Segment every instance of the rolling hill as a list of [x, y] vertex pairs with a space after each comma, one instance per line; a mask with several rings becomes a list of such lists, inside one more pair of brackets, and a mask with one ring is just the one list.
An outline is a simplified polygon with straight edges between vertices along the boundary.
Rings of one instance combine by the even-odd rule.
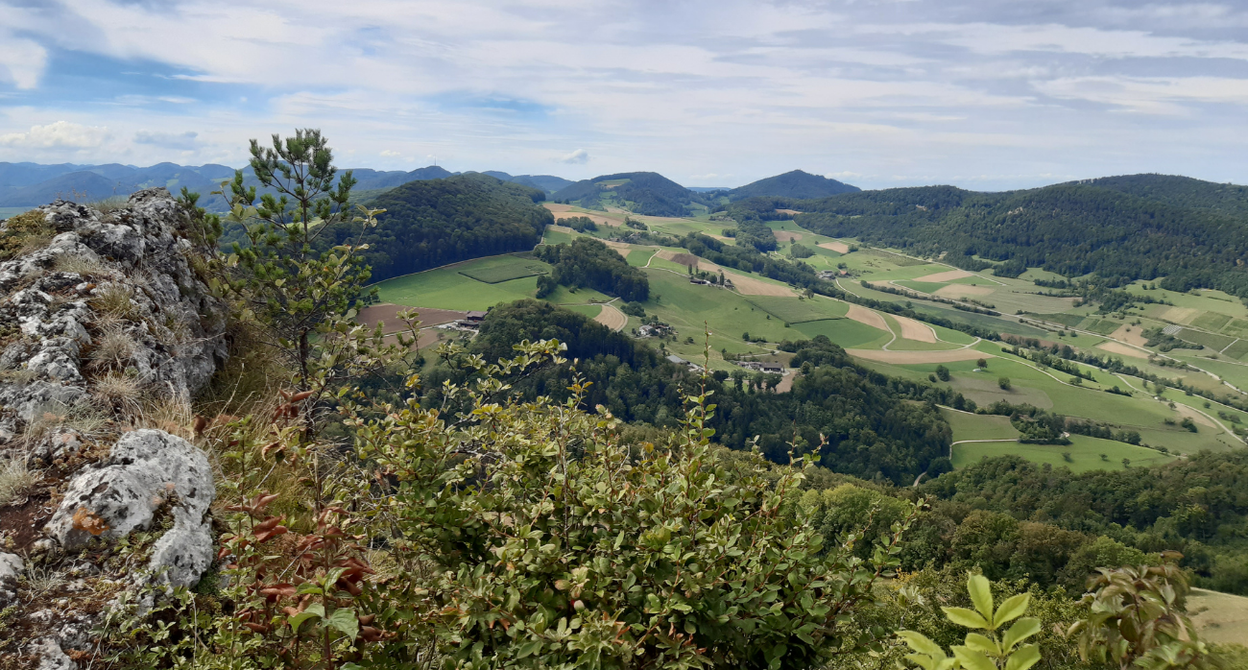
[[[1095, 273], [1113, 285], [1132, 280], [1159, 280], [1162, 287], [1180, 291], [1198, 287], [1219, 289], [1241, 297], [1248, 297], [1248, 267], [1243, 266], [1242, 253], [1248, 246], [1248, 214], [1240, 211], [1235, 189], [1184, 178], [1154, 176], [1147, 179], [1117, 178], [1097, 183], [1068, 183], [1027, 190], [997, 193], [979, 193], [948, 186], [893, 189], [843, 194], [819, 200], [792, 201], [791, 207], [807, 212], [794, 217], [797, 225], [828, 236], [856, 238], [869, 244], [905, 249], [971, 270], [992, 266], [998, 276], [1016, 276], [1031, 266], [1072, 277]], [[766, 199], [757, 200], [759, 215], [774, 204]]]
[[[543, 230], [554, 221], [552, 213], [538, 204], [545, 199], [545, 192], [477, 173], [470, 173], [441, 179], [412, 181], [387, 191], [372, 199], [369, 205], [388, 210], [379, 217], [379, 225], [366, 235], [364, 241], [370, 245], [366, 257], [373, 270], [373, 280], [377, 281], [464, 260], [510, 252], [531, 250], [540, 241]], [[355, 238], [359, 231], [358, 224], [343, 222], [329, 231], [328, 242], [337, 245]]]
[[779, 197], [801, 199], [817, 199], [847, 193], [860, 192], [857, 187], [818, 175], [809, 174], [801, 170], [795, 170], [790, 172], [756, 181], [727, 192], [729, 200], [736, 201], [752, 197]]
[[619, 207], [640, 214], [654, 216], [684, 216], [689, 214], [691, 209], [705, 204], [702, 196], [656, 173], [650, 172], [634, 172], [600, 176], [592, 179], [579, 181], [554, 193], [551, 199], [561, 203], [573, 204], [592, 209], [605, 209], [609, 206]]
[[522, 175], [514, 176], [504, 172], [496, 171], [486, 171], [482, 173], [499, 179], [506, 182], [512, 182], [539, 189], [550, 193], [554, 193], [573, 184], [575, 182], [553, 175]]

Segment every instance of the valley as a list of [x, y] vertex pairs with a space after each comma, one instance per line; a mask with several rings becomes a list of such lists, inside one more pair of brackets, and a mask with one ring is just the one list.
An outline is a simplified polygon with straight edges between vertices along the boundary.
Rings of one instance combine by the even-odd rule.
[[[1015, 429], [994, 431], [1004, 417], [957, 413], [951, 458], [956, 468], [1006, 453], [1077, 471], [1155, 465], [1203, 450], [1224, 451], [1241, 447], [1241, 410], [1215, 398], [1248, 400], [1237, 388], [1248, 387], [1248, 359], [1248, 342], [1239, 353], [1236, 334], [1248, 321], [1248, 311], [1240, 301], [1217, 291], [1176, 293], [1135, 281], [1126, 290], [1165, 302], [1104, 314], [1075, 297], [1056, 297], [1033, 281], [1055, 275], [1034, 269], [1018, 277], [997, 276], [990, 267], [973, 273], [941, 262], [809, 231], [790, 220], [767, 222], [776, 239], [775, 257], [790, 258], [794, 246], [813, 252], [801, 261], [832, 277], [837, 288], [861, 300], [891, 303], [913, 310], [912, 318], [801, 290], [753, 272], [723, 268], [678, 246], [635, 239], [639, 222], [647, 234], [675, 239], [695, 234], [731, 241], [722, 234], [735, 225], [719, 216], [658, 217], [545, 202], [557, 224], [546, 229], [541, 244], [568, 243], [581, 236], [602, 240], [648, 277], [652, 297], [640, 304], [645, 316], [628, 316], [618, 310], [623, 302], [591, 289], [561, 287], [546, 299], [636, 336], [647, 320], [670, 325], [670, 335], [650, 342], [685, 360], [730, 373], [745, 361], [787, 361], [781, 343], [825, 335], [869, 368], [890, 376], [947, 386], [982, 407], [997, 402], [1025, 405], [1138, 433], [1139, 445], [1074, 434], [1066, 446], [976, 441], [984, 436], [1017, 440]], [[378, 283], [380, 301], [419, 308], [476, 310], [535, 295], [537, 275], [550, 268], [519, 253], [470, 261]], [[1120, 359], [1145, 374], [1178, 381], [1216, 397], [1211, 399], [1168, 388], [1161, 392], [1142, 377], [1075, 362], [1086, 375], [1083, 379], [1010, 353], [1014, 343], [1029, 341], [1045, 349], [1062, 345], [1081, 355]], [[1146, 345], [1143, 330], [1175, 328], [1179, 339], [1208, 342], [1207, 349], [1162, 351]], [[921, 320], [931, 318], [1002, 334], [1003, 341], [994, 341]], [[732, 288], [691, 282], [692, 273], [724, 274]], [[589, 218], [598, 228], [579, 232], [559, 223], [579, 217]], [[802, 373], [795, 369], [787, 374], [782, 393]], [[950, 371], [947, 382], [934, 377], [938, 365]], [[1008, 390], [998, 384], [1003, 376], [1011, 380]]]

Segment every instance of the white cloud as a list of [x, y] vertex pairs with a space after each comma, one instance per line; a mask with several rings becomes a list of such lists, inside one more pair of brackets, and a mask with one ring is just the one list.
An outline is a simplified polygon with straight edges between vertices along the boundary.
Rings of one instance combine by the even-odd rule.
[[[1038, 175], [1153, 169], [1248, 181], [1225, 138], [1241, 132], [1245, 99], [1239, 79], [1248, 56], [1248, 37], [1232, 31], [1247, 15], [1236, 3], [1139, 3], [1124, 11], [1064, 0], [1048, 3], [1043, 22], [1015, 26], [1019, 13], [990, 2], [962, 3], [979, 15], [958, 23], [959, 12], [927, 3], [720, 0], [671, 3], [606, 0], [455, 0], [380, 0], [352, 5], [326, 0], [132, 2], [128, 0], [72, 0], [18, 5], [0, 0], [0, 138], [20, 159], [53, 158], [69, 144], [49, 144], [30, 128], [60, 121], [110, 130], [74, 156], [140, 164], [192, 154], [197, 162], [242, 162], [247, 139], [302, 126], [322, 127], [344, 166], [401, 165], [427, 155], [455, 170], [501, 169], [516, 174], [543, 172], [542, 163], [569, 179], [637, 169], [744, 182], [804, 166], [866, 185], [891, 181], [890, 175], [936, 181], [998, 173], [1024, 182]], [[174, 77], [166, 90], [121, 86], [111, 100], [86, 86], [79, 99], [40, 97], [40, 85], [56, 76], [59, 49], [99, 56], [100, 69], [121, 61], [133, 77]], [[191, 127], [199, 136], [179, 139]]]
[[108, 129], [104, 127], [88, 126], [61, 120], [47, 125], [36, 125], [31, 127], [29, 131], [0, 135], [0, 145], [18, 148], [41, 149], [59, 148], [70, 149], [88, 149], [101, 146], [108, 137]]
[[0, 50], [0, 81], [6, 80], [13, 83], [18, 89], [27, 90], [36, 88], [47, 63], [47, 50], [32, 40], [15, 38], [0, 31], [0, 42], [4, 43]]

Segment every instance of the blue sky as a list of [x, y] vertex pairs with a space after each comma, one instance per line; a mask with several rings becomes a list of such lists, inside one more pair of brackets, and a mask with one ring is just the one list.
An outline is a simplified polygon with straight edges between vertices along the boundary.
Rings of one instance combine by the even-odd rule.
[[1158, 172], [1248, 184], [1248, 3], [1027, 0], [872, 1], [608, 0], [356, 0], [268, 0], [262, 3], [227, 0], [0, 0], [0, 161], [151, 164], [158, 162], [242, 164], [247, 140], [304, 126], [319, 127], [331, 139], [341, 166], [412, 170], [435, 161], [449, 169], [558, 174], [573, 179], [631, 170], [655, 170], [687, 185], [737, 185], [797, 167], [866, 187], [948, 183], [989, 191], [1114, 174]]

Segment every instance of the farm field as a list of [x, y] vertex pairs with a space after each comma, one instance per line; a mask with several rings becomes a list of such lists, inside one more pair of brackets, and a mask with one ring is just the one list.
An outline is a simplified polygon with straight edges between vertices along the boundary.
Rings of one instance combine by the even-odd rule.
[[530, 256], [526, 257], [514, 253], [477, 260], [466, 264], [459, 270], [460, 274], [475, 280], [489, 284], [493, 284], [547, 273], [551, 270], [549, 265]]
[[[477, 310], [483, 311], [498, 303], [533, 297], [536, 292], [536, 275], [492, 283], [487, 283], [473, 279], [463, 273], [477, 271], [478, 265], [487, 268], [493, 266], [494, 258], [486, 258], [466, 262], [443, 268], [391, 279], [377, 284], [378, 296], [381, 302], [408, 306], [461, 311]], [[598, 302], [608, 302], [611, 298], [591, 289], [581, 289], [574, 293], [560, 286], [547, 300], [556, 304]], [[539, 261], [514, 258], [515, 262], [534, 263]]]
[[1243, 644], [1248, 640], [1248, 598], [1240, 596], [1201, 589], [1191, 589], [1187, 603], [1188, 612], [1202, 640], [1213, 643], [1224, 644], [1230, 643]]
[[1132, 467], [1145, 467], [1166, 463], [1174, 458], [1151, 449], [1130, 445], [1125, 443], [1077, 435], [1071, 435], [1071, 445], [1043, 445], [1002, 442], [960, 444], [953, 447], [953, 463], [955, 468], [962, 468], [984, 459], [1007, 455], [1016, 455], [1038, 464], [1046, 464], [1056, 467], [1065, 467], [1076, 473], [1097, 470], [1119, 470], [1126, 469], [1122, 459], [1127, 459]]
[[946, 408], [940, 408], [941, 414], [950, 425], [953, 431], [953, 441], [1000, 439], [1016, 439], [1020, 434], [1011, 424], [1009, 417], [971, 414]]
[[[664, 342], [669, 351], [698, 363], [704, 356], [705, 332], [709, 330], [712, 368], [734, 369], [724, 354], [770, 354], [777, 342], [823, 335], [849, 350], [865, 365], [885, 373], [925, 382], [939, 364], [953, 371], [950, 386], [981, 405], [1003, 400], [1139, 431], [1144, 442], [1179, 453], [1236, 448], [1242, 443], [1198, 411], [1217, 416], [1218, 408], [1204, 409], [1199, 398], [1175, 398], [1172, 391], [1163, 403], [1141, 391], [1141, 382], [1090, 369], [1094, 380], [1071, 387], [1069, 373], [1045, 371], [1001, 351], [1000, 344], [979, 340], [965, 333], [821, 297], [802, 299], [785, 284], [737, 270], [724, 271], [737, 287], [736, 291], [688, 283], [688, 267], [719, 273], [720, 267], [681, 250], [611, 243], [632, 266], [645, 268], [653, 296], [642, 308], [676, 329], [676, 340]], [[849, 251], [855, 240], [837, 240], [802, 229], [791, 221], [770, 222], [782, 257], [794, 243], [816, 250], [805, 262], [829, 271], [843, 264], [856, 276], [836, 282], [843, 290], [868, 299], [909, 303], [917, 312], [989, 330], [1119, 357], [1149, 373], [1220, 393], [1232, 390], [1203, 372], [1154, 365], [1146, 361], [1148, 354], [1125, 343], [1142, 344], [1145, 328], [1168, 325], [1162, 318], [1176, 317], [1185, 323], [1177, 335], [1237, 352], [1234, 328], [1244, 327], [1244, 353], [1248, 356], [1248, 310], [1220, 294], [1190, 295], [1128, 287], [1175, 303], [1117, 315], [1096, 314], [1096, 305], [1073, 307], [1073, 299], [1044, 296], [1030, 279], [1050, 276], [1037, 270], [1018, 278], [993, 277], [991, 271], [972, 273], [882, 249], [862, 248]], [[475, 261], [379, 284], [382, 300], [395, 304], [452, 310], [485, 309], [494, 304], [535, 295], [537, 273], [545, 266], [531, 257], [507, 256]], [[594, 291], [558, 289], [549, 299], [630, 332], [641, 324], [640, 318], [611, 314], [597, 304], [611, 299]], [[1226, 355], [1210, 361], [1211, 350], [1175, 349], [1169, 355], [1225, 376], [1230, 383], [1248, 389], [1248, 365], [1234, 365]], [[717, 236], [732, 223], [706, 218], [638, 217], [653, 231], [674, 235], [696, 232]], [[863, 288], [858, 281], [994, 305], [1001, 317], [956, 310], [952, 305]], [[999, 418], [977, 416], [955, 429], [958, 440], [965, 434], [1014, 434]], [[591, 212], [563, 206], [560, 215], [590, 215], [604, 219], [593, 236], [609, 239], [628, 214], [621, 212]], [[546, 243], [568, 242], [582, 234], [561, 228], [547, 232]], [[1018, 322], [1013, 312], [1026, 312], [1047, 323], [1034, 325]], [[1111, 386], [1135, 388], [1133, 398], [1103, 392]], [[1199, 428], [1194, 434], [1176, 424], [1190, 416]], [[1077, 468], [1103, 467], [1103, 463], [1085, 462], [1076, 454]], [[975, 371], [977, 358], [989, 359], [989, 370]], [[1011, 388], [1003, 391], [996, 381], [1003, 376], [1011, 378]], [[1064, 327], [1082, 330], [1061, 338], [1057, 331]], [[966, 429], [996, 423], [995, 429]]]

